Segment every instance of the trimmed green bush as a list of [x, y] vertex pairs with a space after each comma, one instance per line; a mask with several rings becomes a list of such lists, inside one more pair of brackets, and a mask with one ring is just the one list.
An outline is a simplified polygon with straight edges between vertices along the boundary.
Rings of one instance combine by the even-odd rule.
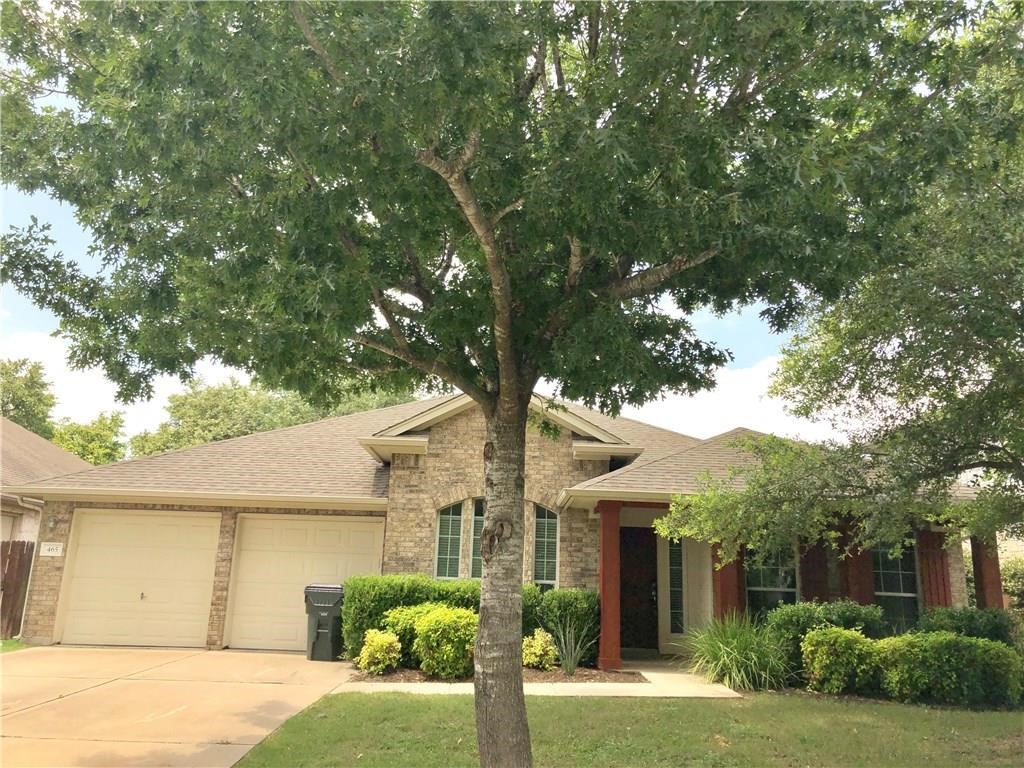
[[754, 622], [745, 613], [710, 622], [703, 627], [687, 634], [686, 641], [692, 671], [712, 682], [720, 682], [732, 689], [755, 690], [780, 688], [787, 682], [791, 668], [788, 660], [786, 640], [774, 629], [766, 624]]
[[[413, 606], [427, 602], [435, 602], [479, 612], [480, 584], [477, 579], [441, 580], [422, 575], [386, 575], [382, 576], [355, 576], [345, 580], [342, 613], [342, 630], [346, 656], [351, 659], [358, 655], [366, 630], [381, 628], [384, 615], [390, 609], [406, 606]], [[541, 597], [536, 585], [528, 584], [523, 586], [523, 633], [530, 634], [538, 625], [537, 611]]]
[[522, 658], [523, 666], [546, 671], [554, 668], [557, 660], [557, 651], [552, 635], [538, 627], [531, 636], [524, 637], [522, 643]]
[[419, 668], [420, 660], [414, 652], [415, 630], [415, 623], [423, 616], [438, 608], [446, 607], [443, 603], [433, 602], [428, 602], [412, 606], [402, 606], [388, 610], [384, 615], [382, 625], [384, 629], [395, 634], [401, 645], [402, 651], [401, 666], [409, 668]]
[[533, 635], [536, 629], [540, 628], [540, 619], [539, 614], [540, 606], [543, 594], [538, 585], [530, 583], [531, 584], [524, 584], [522, 592], [522, 632], [524, 638]]
[[1024, 557], [1007, 557], [1001, 564], [1001, 574], [1004, 593], [1010, 597], [1010, 607], [1019, 610], [1024, 610]]
[[900, 701], [973, 706], [1014, 706], [1020, 701], [1024, 663], [1019, 654], [1005, 644], [985, 639], [961, 636], [950, 631], [913, 633], [884, 639], [877, 643], [878, 648], [882, 690], [889, 696]]
[[595, 591], [583, 589], [554, 589], [543, 593], [538, 611], [541, 626], [550, 633], [554, 639], [563, 671], [571, 677], [579, 665], [589, 665], [595, 662], [597, 651], [597, 644], [600, 628], [600, 608], [599, 597]]
[[795, 676], [800, 677], [803, 664], [801, 644], [807, 633], [817, 628], [833, 626], [861, 631], [865, 636], [875, 638], [884, 636], [886, 628], [881, 607], [876, 605], [862, 605], [846, 599], [824, 603], [816, 602], [800, 602], [793, 604], [781, 605], [767, 613], [763, 622], [777, 632], [786, 644], [788, 660]]
[[963, 636], [981, 638], [1013, 645], [1014, 622], [1010, 614], [1005, 610], [994, 608], [989, 609], [936, 607], [925, 611], [918, 621], [917, 630], [925, 632], [949, 631]]
[[429, 612], [416, 621], [415, 630], [414, 652], [420, 660], [420, 667], [427, 675], [444, 679], [464, 678], [473, 674], [473, 656], [479, 616], [471, 610], [463, 608], [441, 607]]
[[825, 627], [808, 632], [801, 643], [803, 663], [809, 689], [830, 694], [853, 693], [869, 695], [878, 692], [880, 675], [878, 650], [875, 643], [858, 630], [853, 630], [836, 627]]
[[356, 665], [362, 670], [371, 674], [380, 675], [397, 667], [401, 656], [401, 646], [398, 637], [393, 633], [371, 629], [366, 633], [361, 651], [356, 659]]

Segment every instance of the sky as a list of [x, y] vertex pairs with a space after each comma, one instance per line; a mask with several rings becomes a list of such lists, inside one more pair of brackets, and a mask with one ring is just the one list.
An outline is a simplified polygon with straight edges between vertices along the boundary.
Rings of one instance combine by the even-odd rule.
[[[804, 439], [822, 439], [835, 435], [827, 424], [810, 422], [787, 414], [784, 403], [766, 394], [787, 335], [773, 334], [759, 316], [755, 306], [721, 316], [701, 311], [689, 319], [702, 339], [710, 340], [733, 353], [732, 362], [718, 372], [716, 389], [692, 396], [670, 395], [639, 408], [627, 408], [622, 414], [703, 439], [739, 426]], [[67, 363], [67, 342], [55, 336], [57, 319], [6, 285], [0, 288], [0, 358], [25, 358], [42, 363], [57, 399], [53, 417], [89, 422], [100, 413], [118, 409], [124, 414], [126, 436], [153, 429], [167, 416], [164, 410], [168, 396], [184, 389], [183, 383], [172, 377], [161, 377], [150, 400], [126, 404], [115, 400], [115, 387], [98, 369], [74, 370]], [[32, 216], [52, 226], [51, 235], [57, 242], [56, 248], [84, 265], [95, 263], [88, 253], [90, 238], [76, 222], [72, 209], [42, 194], [26, 195], [6, 187], [0, 193], [0, 231], [28, 224]], [[247, 375], [212, 361], [203, 361], [197, 372], [206, 383], [217, 384], [234, 377], [245, 382]]]

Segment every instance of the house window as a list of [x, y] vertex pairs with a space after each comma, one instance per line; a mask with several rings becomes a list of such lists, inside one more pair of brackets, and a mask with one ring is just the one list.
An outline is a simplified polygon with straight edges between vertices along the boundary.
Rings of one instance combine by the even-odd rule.
[[918, 594], [916, 556], [915, 550], [912, 546], [903, 548], [901, 558], [891, 558], [888, 549], [879, 548], [872, 551], [873, 565], [875, 602], [882, 607], [887, 621], [895, 631], [902, 632], [912, 627], [918, 619]]
[[554, 512], [535, 504], [534, 578], [534, 582], [540, 586], [543, 591], [552, 588], [556, 585], [557, 575], [558, 519]]
[[484, 522], [485, 504], [482, 498], [473, 499], [474, 516], [473, 516], [472, 539], [471, 574], [471, 578], [480, 578], [482, 574], [481, 539]]
[[782, 603], [795, 603], [797, 599], [797, 579], [795, 551], [776, 554], [769, 556], [759, 563], [747, 562], [744, 567], [746, 586], [747, 608], [750, 613], [755, 615], [762, 614]]
[[684, 633], [683, 598], [683, 541], [668, 541], [669, 578], [670, 620], [670, 633], [679, 634]]
[[461, 534], [462, 502], [441, 509], [438, 515], [438, 533], [436, 574], [437, 578], [457, 578], [459, 574], [459, 567]]

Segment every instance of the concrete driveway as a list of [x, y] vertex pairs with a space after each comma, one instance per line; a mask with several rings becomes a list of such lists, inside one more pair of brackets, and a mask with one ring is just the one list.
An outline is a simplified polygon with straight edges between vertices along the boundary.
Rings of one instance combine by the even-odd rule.
[[279, 725], [348, 678], [350, 665], [308, 661], [300, 654], [260, 652], [68, 647], [43, 647], [0, 654], [2, 673], [0, 728], [0, 765], [56, 768], [66, 766], [198, 766], [213, 768], [231, 766]]

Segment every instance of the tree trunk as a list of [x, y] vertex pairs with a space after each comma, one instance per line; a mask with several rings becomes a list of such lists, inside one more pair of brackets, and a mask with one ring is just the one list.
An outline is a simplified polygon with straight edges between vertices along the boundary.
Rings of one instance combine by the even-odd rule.
[[486, 511], [481, 543], [483, 564], [479, 626], [475, 654], [475, 705], [478, 742], [481, 765], [485, 768], [527, 768], [533, 764], [523, 688], [521, 647], [523, 554], [524, 544], [524, 487], [526, 427], [528, 400], [511, 402], [504, 395], [487, 419], [484, 450]]

